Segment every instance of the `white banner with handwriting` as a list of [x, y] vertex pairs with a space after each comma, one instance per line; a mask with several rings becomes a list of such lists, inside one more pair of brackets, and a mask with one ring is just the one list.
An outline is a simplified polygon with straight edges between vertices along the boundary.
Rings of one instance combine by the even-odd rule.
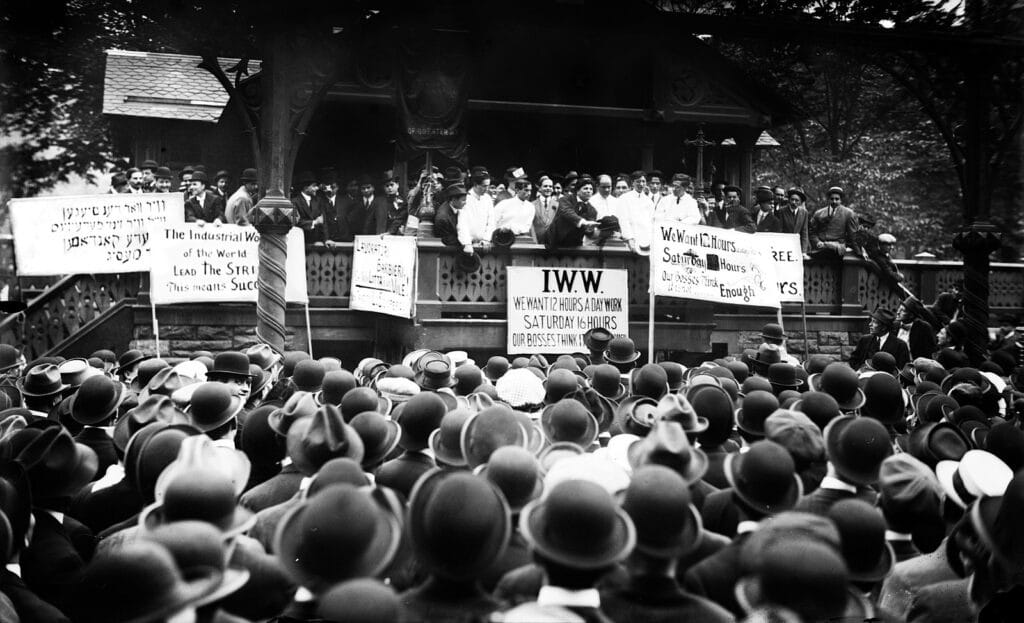
[[183, 198], [181, 193], [105, 194], [12, 199], [9, 203], [18, 275], [38, 276], [80, 273], [94, 274], [107, 273], [142, 272], [150, 269], [150, 227], [155, 224], [175, 224], [184, 222]]
[[770, 249], [770, 241], [759, 234], [752, 234], [698, 225], [685, 225], [672, 221], [656, 222], [650, 259], [650, 291], [656, 295], [701, 300], [727, 304], [780, 308], [780, 297], [775, 265]]
[[407, 236], [380, 235], [354, 237], [350, 297], [350, 309], [375, 312], [411, 319], [415, 313], [416, 272], [418, 256], [416, 238]]

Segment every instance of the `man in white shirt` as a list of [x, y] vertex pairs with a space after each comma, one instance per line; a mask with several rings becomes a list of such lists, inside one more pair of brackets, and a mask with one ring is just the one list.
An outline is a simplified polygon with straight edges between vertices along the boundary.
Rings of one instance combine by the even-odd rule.
[[466, 194], [466, 203], [459, 216], [457, 225], [459, 241], [463, 247], [464, 252], [468, 254], [473, 253], [474, 246], [478, 246], [488, 250], [491, 245], [490, 240], [494, 230], [494, 207], [492, 198], [489, 192], [491, 177], [485, 169], [475, 168], [471, 176], [472, 189]]
[[672, 179], [672, 196], [661, 199], [654, 211], [655, 221], [665, 220], [676, 221], [683, 224], [697, 225], [702, 223], [702, 217], [696, 201], [691, 194], [693, 186], [692, 179], [687, 174], [676, 173]]
[[643, 171], [637, 170], [632, 173], [630, 177], [632, 188], [620, 196], [627, 201], [634, 201], [641, 198], [650, 199], [650, 196], [647, 185], [647, 176]]
[[494, 216], [495, 220], [494, 229], [509, 229], [516, 235], [527, 235], [531, 233], [536, 212], [533, 204], [528, 200], [532, 190], [532, 185], [526, 177], [518, 177], [511, 183], [514, 196], [501, 201], [494, 207]]
[[597, 192], [590, 198], [589, 203], [596, 211], [598, 220], [607, 216], [619, 217], [619, 200], [612, 195], [612, 179], [608, 174], [599, 175], [598, 181]]

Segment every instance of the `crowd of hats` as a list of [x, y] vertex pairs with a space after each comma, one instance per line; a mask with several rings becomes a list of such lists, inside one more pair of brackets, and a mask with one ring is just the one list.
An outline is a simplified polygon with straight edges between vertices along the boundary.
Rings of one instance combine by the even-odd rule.
[[31, 601], [0, 582], [0, 616], [4, 621], [69, 620], [79, 622], [163, 621], [194, 610], [201, 620], [261, 621], [566, 620], [592, 609], [613, 620], [641, 620], [652, 600], [672, 598], [691, 620], [740, 620], [769, 612], [798, 621], [904, 619], [936, 582], [950, 582], [970, 617], [1014, 592], [1024, 569], [1024, 398], [1015, 369], [992, 365], [947, 367], [933, 359], [918, 358], [902, 369], [878, 355], [861, 370], [819, 354], [798, 365], [786, 354], [781, 326], [767, 325], [761, 348], [687, 367], [672, 361], [645, 364], [632, 339], [598, 328], [585, 334], [586, 352], [473, 359], [466, 351], [415, 350], [394, 363], [368, 357], [346, 369], [342, 360], [256, 345], [243, 352], [198, 352], [186, 360], [166, 360], [137, 351], [25, 362], [12, 346], [0, 346], [0, 553], [17, 568]]

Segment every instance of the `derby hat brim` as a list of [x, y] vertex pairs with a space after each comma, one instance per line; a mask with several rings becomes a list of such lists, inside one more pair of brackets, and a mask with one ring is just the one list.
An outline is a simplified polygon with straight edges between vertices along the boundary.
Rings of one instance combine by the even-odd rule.
[[440, 429], [436, 429], [430, 433], [428, 440], [428, 446], [438, 460], [447, 465], [455, 467], [463, 467], [468, 464], [462, 453], [461, 447], [457, 448], [449, 448], [442, 443], [440, 435]]
[[[218, 525], [225, 538], [235, 537], [248, 531], [255, 525], [257, 518], [253, 512], [237, 504], [230, 518], [226, 518], [224, 525]], [[161, 526], [176, 521], [167, 518], [162, 500], [149, 505], [139, 514], [138, 525], [141, 530], [152, 531]]]
[[661, 559], [677, 559], [697, 551], [703, 540], [703, 525], [700, 511], [691, 503], [687, 508], [691, 516], [683, 531], [676, 535], [668, 542], [657, 545], [644, 542], [638, 538], [635, 549], [647, 555]]
[[116, 374], [121, 374], [125, 370], [132, 366], [147, 360], [155, 358], [155, 355], [141, 355], [115, 367], [112, 371]]
[[364, 442], [364, 455], [361, 462], [363, 466], [373, 466], [382, 461], [396, 449], [401, 439], [402, 433], [401, 426], [396, 422], [390, 419], [385, 419], [388, 431], [386, 436], [377, 447], [373, 448], [366, 447]]
[[634, 362], [638, 360], [641, 356], [641, 351], [635, 351], [630, 357], [621, 359], [617, 359], [613, 357], [611, 353], [605, 352], [604, 358], [610, 363], [615, 364], [626, 364]]
[[625, 558], [636, 545], [636, 533], [633, 523], [621, 508], [614, 508], [613, 525], [606, 540], [602, 543], [594, 543], [592, 548], [585, 552], [571, 552], [559, 547], [550, 538], [551, 531], [546, 528], [549, 518], [544, 500], [537, 500], [527, 505], [521, 512], [519, 526], [520, 533], [532, 549], [547, 559], [571, 568], [587, 570], [604, 568], [616, 564]]
[[[845, 400], [841, 400], [837, 397], [833, 395], [842, 411], [851, 411], [859, 409], [863, 406], [866, 401], [866, 396], [861, 388], [858, 386], [853, 394]], [[829, 393], [822, 389], [821, 378], [822, 372], [809, 375], [807, 382], [810, 388], [815, 391], [821, 391]]]
[[587, 418], [585, 430], [581, 431], [580, 436], [574, 439], [556, 439], [557, 432], [553, 427], [553, 415], [556, 404], [550, 404], [542, 412], [540, 421], [542, 430], [547, 441], [551, 443], [562, 441], [573, 443], [587, 449], [596, 442], [599, 432], [599, 424], [597, 419], [588, 409], [586, 413], [588, 417]]
[[85, 425], [93, 425], [104, 421], [115, 415], [118, 407], [121, 403], [125, 392], [125, 386], [121, 383], [113, 380], [115, 392], [111, 400], [101, 408], [93, 411], [88, 411], [83, 408], [78, 400], [80, 393], [76, 392], [70, 399], [70, 405], [71, 415], [74, 420]]
[[802, 482], [798, 474], [794, 474], [791, 482], [784, 494], [773, 500], [764, 499], [763, 492], [751, 491], [748, 486], [740, 477], [738, 473], [743, 456], [737, 453], [726, 454], [723, 469], [726, 479], [736, 495], [746, 504], [755, 510], [765, 515], [774, 515], [780, 512], [792, 509], [803, 494]]
[[[858, 418], [854, 416], [841, 416], [831, 420], [823, 432], [826, 446], [826, 454], [839, 475], [850, 483], [863, 486], [870, 486], [878, 481], [880, 464], [874, 467], [873, 471], [862, 471], [851, 466], [849, 455], [838, 441], [844, 429]], [[888, 444], [888, 438], [884, 441]]]

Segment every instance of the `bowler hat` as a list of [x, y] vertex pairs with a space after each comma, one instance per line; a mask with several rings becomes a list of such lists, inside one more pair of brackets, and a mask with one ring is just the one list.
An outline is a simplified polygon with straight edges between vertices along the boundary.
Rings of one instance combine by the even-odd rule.
[[671, 392], [677, 392], [681, 390], [685, 383], [684, 377], [685, 367], [678, 363], [671, 361], [663, 361], [658, 363], [666, 372], [669, 390]]
[[211, 431], [231, 421], [242, 409], [244, 401], [232, 388], [222, 383], [212, 382], [205, 382], [198, 385], [192, 394], [191, 403], [188, 412], [192, 425], [201, 431], [206, 432]]
[[761, 390], [754, 390], [745, 396], [741, 407], [736, 412], [736, 422], [739, 429], [747, 434], [761, 437], [765, 436], [764, 422], [779, 406], [778, 400], [772, 393]]
[[847, 499], [836, 502], [828, 511], [827, 515], [835, 524], [839, 531], [841, 539], [841, 552], [849, 570], [851, 580], [858, 582], [879, 582], [891, 572], [895, 562], [895, 554], [891, 546], [886, 540], [886, 522], [881, 512], [871, 505], [861, 499]]
[[120, 547], [101, 552], [83, 571], [79, 580], [72, 588], [70, 601], [78, 621], [103, 621], [109, 623], [141, 623], [166, 620], [195, 604], [216, 590], [223, 578], [216, 568], [196, 569], [192, 577], [183, 578], [170, 554], [164, 546], [150, 540], [138, 539]]
[[537, 459], [529, 450], [513, 446], [504, 446], [494, 451], [487, 463], [478, 467], [476, 473], [483, 476], [490, 481], [503, 493], [512, 513], [517, 513], [528, 503], [538, 498], [543, 490], [543, 481], [540, 464]]
[[136, 407], [131, 409], [118, 419], [114, 427], [112, 437], [116, 448], [124, 452], [132, 436], [144, 427], [155, 422], [161, 422], [167, 424], [188, 424], [189, 420], [187, 415], [176, 407], [170, 397], [158, 394], [154, 394], [142, 400]]
[[591, 380], [591, 387], [604, 397], [613, 401], [618, 401], [625, 397], [627, 393], [626, 387], [621, 380], [621, 376], [617, 368], [609, 364], [600, 364], [594, 370]]
[[258, 174], [256, 168], [245, 168], [242, 172], [240, 178], [239, 178], [242, 183], [249, 183], [258, 181]]
[[780, 362], [772, 364], [768, 367], [767, 374], [768, 379], [773, 389], [776, 394], [788, 389], [793, 389], [800, 388], [805, 382], [797, 376], [797, 367], [788, 363]]
[[551, 373], [543, 382], [545, 389], [544, 405], [554, 404], [577, 389], [578, 385], [578, 377], [570, 371], [562, 369], [554, 369]]
[[456, 197], [465, 196], [467, 192], [463, 184], [459, 183], [454, 183], [449, 185], [445, 191], [445, 196], [447, 200], [451, 200], [451, 199]]
[[30, 397], [43, 397], [57, 395], [68, 387], [62, 381], [58, 366], [51, 364], [41, 364], [30, 368], [24, 377], [18, 381], [17, 386], [22, 395]]
[[85, 380], [70, 400], [71, 415], [78, 422], [85, 425], [95, 425], [103, 422], [115, 415], [124, 394], [124, 385], [101, 374]]
[[698, 418], [704, 418], [708, 423], [707, 428], [696, 436], [701, 445], [707, 447], [720, 445], [728, 439], [733, 429], [734, 421], [734, 404], [728, 392], [723, 388], [711, 384], [697, 387], [697, 391], [687, 393], [687, 398], [694, 412]]
[[233, 379], [250, 379], [250, 369], [249, 371], [250, 359], [246, 354], [235, 351], [227, 351], [217, 354], [214, 360], [214, 367], [208, 371], [207, 376], [208, 380], [218, 380], [222, 378]]
[[466, 466], [467, 462], [461, 446], [462, 432], [465, 424], [474, 414], [468, 409], [460, 408], [446, 413], [441, 420], [440, 425], [429, 435], [428, 444], [438, 461], [446, 465], [457, 467]]
[[863, 388], [865, 400], [861, 408], [861, 415], [875, 418], [885, 424], [895, 424], [903, 420], [905, 412], [904, 393], [899, 381], [892, 375], [884, 373], [875, 373], [866, 379]]
[[296, 504], [282, 517], [275, 533], [274, 550], [287, 571], [295, 580], [315, 592], [321, 592], [335, 583], [352, 578], [376, 576], [388, 567], [398, 550], [401, 539], [401, 528], [397, 518], [382, 508], [369, 492], [348, 484], [335, 484]]
[[746, 380], [749, 375], [749, 368], [747, 364], [742, 361], [736, 360], [725, 361], [724, 367], [731, 371], [737, 383], [742, 384]]
[[[526, 448], [528, 441], [528, 434], [513, 415], [511, 409], [502, 405], [495, 405], [470, 416], [462, 427], [460, 442], [461, 449], [469, 467], [473, 468], [487, 462], [492, 452], [501, 446], [512, 445]], [[442, 429], [445, 424], [442, 419]]]
[[724, 466], [724, 475], [738, 498], [757, 512], [766, 515], [772, 515], [782, 511], [791, 509], [802, 494], [802, 482], [796, 472], [792, 457], [784, 447], [772, 441], [764, 440], [753, 443], [745, 454], [731, 453], [726, 456]]
[[892, 354], [885, 351], [878, 351], [865, 363], [864, 367], [869, 370], [883, 372], [894, 376], [898, 374], [895, 357]]
[[959, 461], [973, 447], [970, 441], [960, 428], [949, 422], [930, 422], [919, 426], [911, 432], [907, 444], [907, 452], [933, 469], [940, 461]]
[[127, 351], [121, 355], [117, 362], [117, 366], [115, 372], [119, 374], [124, 372], [128, 368], [145, 360], [153, 358], [153, 356], [144, 354], [141, 350], [133, 349]]
[[72, 496], [93, 479], [98, 467], [98, 457], [90, 447], [75, 442], [68, 431], [53, 420], [37, 420], [16, 433], [8, 440], [10, 457], [24, 467], [30, 481], [33, 495], [37, 503]]
[[446, 407], [442, 399], [435, 392], [421, 392], [408, 400], [393, 416], [401, 427], [401, 434], [399, 444], [406, 450], [421, 450], [427, 447], [431, 433], [438, 428], [447, 411]]
[[782, 340], [787, 338], [781, 325], [774, 323], [766, 323], [762, 328], [760, 336], [763, 339]]
[[342, 415], [345, 421], [349, 421], [358, 414], [367, 411], [376, 411], [381, 405], [380, 398], [373, 389], [366, 387], [357, 387], [347, 392], [343, 397], [339, 406]]
[[492, 235], [491, 242], [495, 247], [500, 249], [504, 248], [506, 249], [512, 246], [516, 239], [516, 234], [508, 227], [495, 229]]
[[464, 396], [471, 394], [482, 383], [484, 378], [481, 369], [474, 364], [467, 363], [456, 367], [453, 376], [455, 383], [454, 388], [457, 395]]
[[633, 395], [640, 395], [659, 400], [669, 392], [668, 379], [666, 371], [660, 365], [648, 363], [638, 369], [634, 369], [631, 374], [631, 385]]
[[563, 398], [545, 408], [541, 416], [541, 425], [544, 433], [549, 442], [572, 442], [586, 449], [596, 441], [599, 430], [598, 421], [582, 403], [572, 398]]
[[291, 378], [297, 390], [307, 392], [317, 392], [321, 390], [325, 372], [323, 365], [318, 361], [311, 359], [306, 359], [296, 363]]
[[20, 351], [16, 348], [8, 344], [0, 344], [0, 372], [6, 372], [19, 365], [21, 357]]
[[169, 363], [162, 359], [156, 358], [151, 358], [140, 362], [137, 369], [137, 373], [130, 386], [133, 391], [140, 393], [159, 371], [170, 367]]
[[628, 364], [634, 362], [640, 358], [641, 354], [636, 348], [633, 340], [625, 336], [613, 337], [609, 342], [605, 356], [608, 362], [615, 364]]
[[629, 464], [635, 470], [644, 465], [657, 464], [670, 468], [684, 478], [688, 484], [695, 484], [706, 472], [709, 464], [707, 455], [700, 449], [693, 446], [679, 422], [660, 420], [655, 422], [650, 432], [640, 441], [630, 446], [627, 451]]
[[495, 356], [490, 358], [485, 366], [483, 371], [485, 375], [491, 382], [495, 382], [503, 376], [509, 369], [510, 365], [507, 358], [500, 356]]
[[218, 601], [237, 591], [249, 581], [250, 571], [244, 567], [227, 565], [230, 555], [225, 542], [224, 534], [213, 525], [202, 521], [185, 520], [162, 525], [144, 533], [144, 538], [164, 546], [173, 557], [177, 566], [186, 578], [214, 569], [220, 574], [221, 580], [214, 591], [195, 604], [200, 606]]
[[394, 589], [378, 580], [367, 578], [357, 578], [336, 584], [318, 598], [317, 614], [325, 620], [349, 623], [361, 622], [390, 623], [398, 623], [403, 620], [403, 609], [402, 604]]
[[970, 450], [958, 461], [940, 461], [935, 467], [936, 476], [947, 497], [961, 508], [966, 508], [979, 498], [986, 496], [996, 496], [1002, 494], [1014, 476], [1009, 467], [993, 454], [980, 450]]
[[1015, 472], [1024, 468], [1024, 432], [1011, 422], [1002, 422], [993, 426], [985, 438], [983, 449], [997, 456]]
[[635, 471], [623, 497], [622, 508], [630, 517], [634, 524], [637, 536], [636, 549], [644, 554], [660, 558], [679, 558], [695, 550], [701, 543], [703, 530], [699, 513], [692, 503], [688, 483], [674, 471], [661, 465], [645, 465]]
[[830, 355], [820, 354], [814, 354], [809, 357], [803, 362], [802, 366], [808, 374], [817, 374], [823, 372], [828, 365], [837, 360]]
[[193, 171], [192, 176], [190, 182], [200, 182], [205, 185], [209, 183], [209, 179], [205, 171], [201, 170], [197, 169]]
[[817, 391], [823, 391], [833, 396], [842, 410], [849, 411], [858, 409], [864, 405], [866, 397], [858, 382], [857, 374], [847, 364], [840, 362], [833, 362], [827, 366], [823, 372], [809, 375], [808, 382], [811, 388]]
[[[407, 531], [418, 560], [433, 574], [454, 580], [465, 580], [474, 578], [491, 566], [505, 552], [511, 533], [510, 509], [504, 497], [496, 486], [487, 479], [460, 472], [433, 470], [419, 479], [410, 496]], [[471, 507], [474, 512], [464, 512]]]
[[154, 176], [155, 179], [165, 179], [169, 180], [173, 178], [170, 169], [165, 166], [160, 166], [155, 169]]
[[281, 359], [282, 367], [281, 377], [291, 377], [297, 364], [301, 361], [311, 359], [311, 356], [303, 351], [286, 351]]
[[798, 187], [793, 187], [787, 190], [787, 198], [796, 195], [800, 197], [802, 202], [806, 202], [806, 194], [802, 188]]
[[310, 416], [306, 416], [296, 420], [288, 430], [287, 441], [287, 452], [297, 468], [305, 475], [312, 475], [326, 462], [335, 458], [350, 458], [357, 461], [362, 461], [365, 452], [362, 440], [355, 430], [345, 422], [338, 407], [331, 405], [323, 405]]
[[469, 274], [478, 272], [481, 269], [482, 263], [480, 256], [475, 253], [464, 253], [460, 252], [455, 254], [454, 265], [455, 272]]
[[397, 447], [402, 433], [401, 426], [396, 422], [376, 412], [366, 411], [357, 415], [349, 422], [349, 426], [356, 432], [362, 441], [364, 453], [361, 463], [367, 470], [383, 462]]
[[188, 437], [202, 433], [190, 425], [168, 424], [161, 422], [155, 422], [143, 427], [130, 438], [125, 450], [125, 478], [148, 505], [155, 501], [155, 487], [159, 477], [166, 467], [176, 460], [183, 441]]
[[350, 372], [346, 370], [326, 371], [321, 382], [321, 391], [316, 395], [319, 402], [324, 404], [328, 403], [340, 406], [346, 394], [351, 390], [356, 388], [358, 384], [354, 375]]
[[838, 474], [844, 479], [856, 485], [869, 486], [877, 482], [879, 471], [882, 461], [894, 452], [887, 431], [881, 423], [871, 418], [855, 416], [841, 416], [832, 420], [824, 430], [827, 456]]
[[544, 558], [569, 568], [580, 569], [599, 569], [611, 566], [627, 557], [636, 543], [635, 528], [629, 516], [617, 506], [611, 494], [598, 485], [585, 480], [562, 482], [554, 487], [545, 497], [526, 506], [520, 516], [520, 532], [533, 549]]

